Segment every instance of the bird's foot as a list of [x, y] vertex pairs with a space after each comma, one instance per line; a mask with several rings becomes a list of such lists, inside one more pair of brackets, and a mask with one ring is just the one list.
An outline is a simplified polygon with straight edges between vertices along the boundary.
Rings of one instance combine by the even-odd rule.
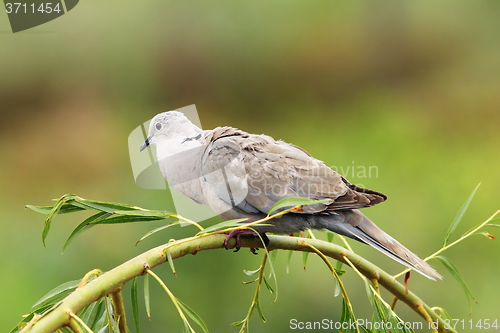
[[[237, 229], [229, 232], [227, 237], [226, 238], [223, 243], [223, 245], [226, 250], [228, 249], [228, 243], [233, 236], [236, 240], [236, 243], [234, 252], [238, 252], [240, 250], [241, 246], [241, 241], [240, 236], [243, 235], [247, 234], [251, 234], [255, 235], [255, 232], [249, 229]], [[269, 240], [265, 233], [260, 233], [260, 235], [266, 246], [269, 244]], [[250, 248], [250, 250], [253, 254], [257, 254], [257, 248]]]

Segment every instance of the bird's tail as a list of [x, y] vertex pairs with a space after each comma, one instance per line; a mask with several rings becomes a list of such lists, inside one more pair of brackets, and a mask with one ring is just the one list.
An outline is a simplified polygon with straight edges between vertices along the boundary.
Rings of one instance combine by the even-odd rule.
[[327, 229], [362, 242], [371, 246], [398, 262], [433, 280], [443, 278], [440, 274], [428, 264], [401, 244], [396, 240], [383, 231], [364, 215], [357, 210], [336, 211], [345, 218], [343, 222], [325, 225]]

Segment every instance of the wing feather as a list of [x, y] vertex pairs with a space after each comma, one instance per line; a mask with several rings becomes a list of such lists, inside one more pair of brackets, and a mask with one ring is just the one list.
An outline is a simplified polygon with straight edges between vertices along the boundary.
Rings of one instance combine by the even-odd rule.
[[380, 193], [358, 187], [350, 183], [343, 177], [328, 167], [321, 161], [314, 158], [306, 151], [299, 147], [280, 141], [276, 141], [267, 135], [254, 135], [229, 127], [222, 127], [213, 130], [210, 137], [206, 138], [210, 141], [203, 155], [202, 169], [205, 180], [224, 202], [247, 213], [261, 212], [266, 214], [273, 205], [280, 200], [287, 197], [299, 197], [313, 199], [331, 199], [331, 201], [323, 204], [306, 206], [301, 213], [310, 214], [324, 213], [329, 214], [336, 210], [361, 208], [371, 206], [383, 201], [387, 198]]

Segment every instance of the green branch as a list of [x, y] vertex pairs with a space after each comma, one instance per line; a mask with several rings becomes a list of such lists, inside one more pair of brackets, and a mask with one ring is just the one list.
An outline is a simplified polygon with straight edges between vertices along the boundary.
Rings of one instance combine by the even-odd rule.
[[[50, 311], [42, 316], [36, 318], [36, 322], [29, 323], [22, 332], [36, 333], [52, 332], [68, 324], [71, 320], [70, 313], [77, 313], [93, 302], [107, 295], [118, 292], [124, 284], [135, 277], [143, 275], [146, 271], [167, 261], [167, 250], [172, 259], [180, 258], [188, 254], [195, 254], [200, 251], [217, 249], [222, 248], [226, 235], [216, 234], [217, 235], [196, 236], [172, 242], [152, 249], [95, 278], [69, 295]], [[356, 254], [338, 245], [319, 240], [285, 236], [279, 236], [269, 235], [268, 251], [279, 249], [308, 252], [315, 252], [315, 248], [326, 256], [347, 263], [346, 258], [365, 276], [370, 280], [376, 280], [391, 293], [410, 307], [426, 320], [431, 320], [438, 323], [438, 332], [456, 332], [451, 329], [447, 329], [445, 324], [441, 317], [412, 292], [406, 292], [405, 287], [392, 276]], [[241, 247], [263, 248], [260, 240], [255, 237], [241, 237]], [[229, 248], [235, 247], [234, 239], [229, 242]]]
[[111, 297], [114, 307], [115, 311], [115, 315], [119, 324], [119, 331], [122, 332], [127, 332], [127, 326], [126, 319], [125, 306], [121, 289], [112, 293], [111, 292]]

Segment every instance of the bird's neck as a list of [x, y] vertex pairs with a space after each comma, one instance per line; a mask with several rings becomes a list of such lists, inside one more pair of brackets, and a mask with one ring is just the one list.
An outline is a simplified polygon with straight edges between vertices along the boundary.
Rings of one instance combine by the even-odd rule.
[[195, 149], [201, 146], [201, 142], [204, 134], [202, 130], [195, 126], [188, 128], [183, 128], [182, 131], [178, 130], [170, 133], [169, 137], [157, 143], [157, 151], [158, 159], [165, 158], [188, 150]]

